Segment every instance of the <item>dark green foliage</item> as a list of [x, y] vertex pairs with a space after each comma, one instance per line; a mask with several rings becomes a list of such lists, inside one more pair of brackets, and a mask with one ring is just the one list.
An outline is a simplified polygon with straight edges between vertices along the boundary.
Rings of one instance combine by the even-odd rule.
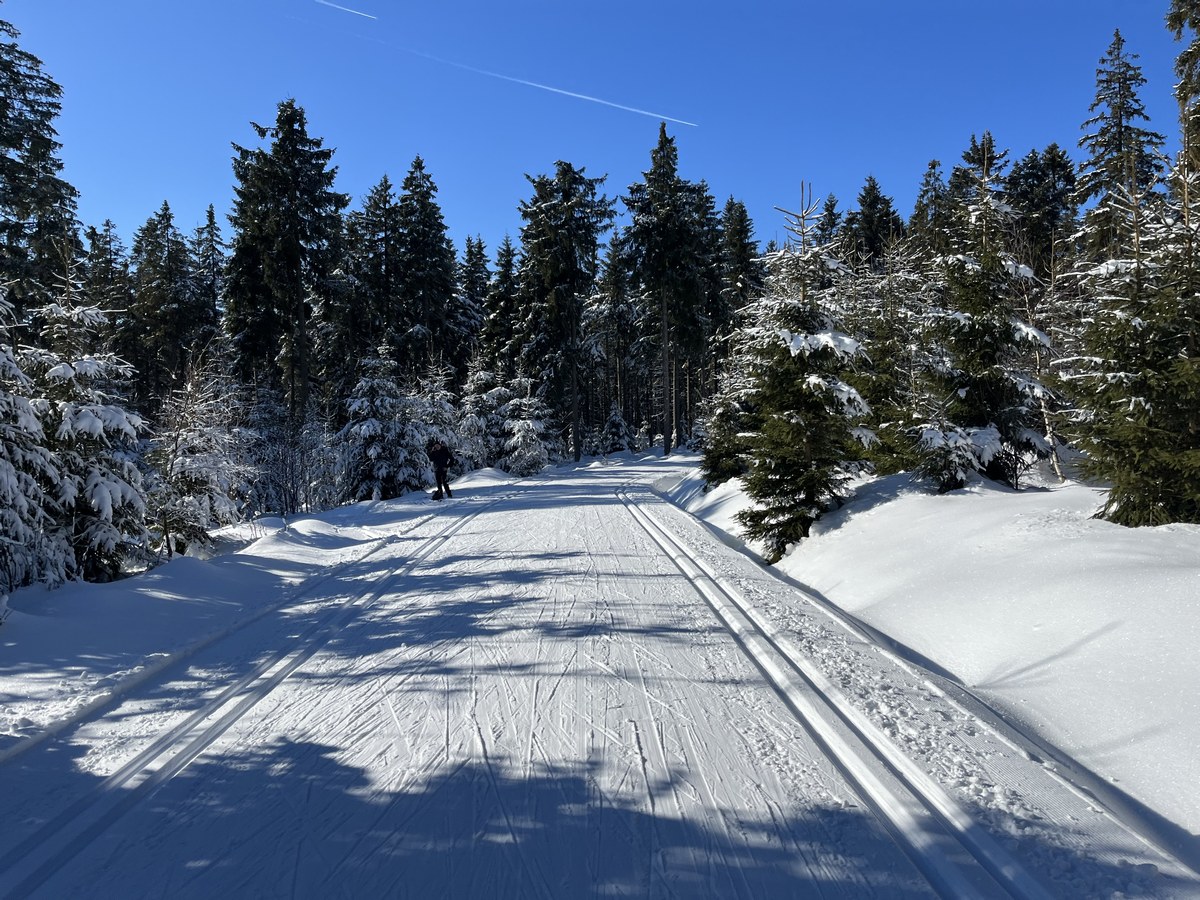
[[710, 313], [711, 327], [717, 340], [713, 349], [724, 356], [723, 342], [730, 336], [740, 314], [760, 295], [765, 278], [765, 267], [761, 259], [751, 220], [744, 204], [730, 197], [725, 206], [721, 217], [720, 228], [721, 246], [718, 260], [720, 277], [720, 304]]
[[654, 341], [659, 359], [657, 392], [661, 400], [660, 426], [665, 454], [683, 439], [692, 410], [687, 408], [685, 393], [697, 360], [704, 355], [706, 336], [712, 333], [706, 318], [706, 292], [712, 289], [713, 242], [710, 217], [705, 213], [711, 200], [705, 185], [687, 181], [678, 174], [678, 154], [674, 139], [668, 136], [664, 122], [643, 181], [630, 186], [624, 201], [632, 220], [621, 238], [636, 288], [647, 300], [645, 321], [647, 338]]
[[61, 110], [61, 87], [43, 71], [41, 60], [18, 46], [19, 32], [8, 22], [0, 20], [0, 283], [5, 284], [19, 321], [26, 311], [54, 296], [64, 251], [73, 255], [81, 250], [75, 234], [75, 207], [77, 191], [61, 178], [60, 145], [54, 123]]
[[515, 377], [517, 349], [515, 344], [519, 315], [519, 298], [517, 252], [510, 238], [506, 235], [497, 251], [494, 273], [490, 279], [483, 306], [483, 318], [478, 343], [478, 349], [483, 369], [494, 373], [505, 382]]
[[[1075, 377], [1084, 408], [1080, 440], [1088, 455], [1082, 467], [1087, 475], [1108, 484], [1108, 498], [1100, 514], [1114, 522], [1131, 526], [1200, 521], [1200, 314], [1198, 256], [1195, 230], [1196, 212], [1176, 201], [1163, 208], [1125, 208], [1124, 219], [1137, 234], [1130, 242], [1141, 251], [1130, 258], [1092, 267], [1085, 276], [1097, 305], [1083, 338], [1087, 354], [1080, 362]], [[1196, 196], [1194, 183], [1184, 196]]]
[[584, 385], [587, 379], [584, 326], [585, 303], [593, 290], [598, 272], [599, 239], [613, 218], [612, 202], [599, 193], [604, 178], [587, 178], [583, 170], [559, 160], [554, 176], [527, 176], [533, 187], [533, 198], [521, 203], [523, 256], [520, 271], [520, 294], [526, 306], [518, 368], [535, 382], [554, 419], [570, 428], [570, 442], [576, 461], [582, 457]]
[[458, 267], [457, 290], [454, 300], [447, 312], [447, 328], [451, 350], [447, 360], [456, 373], [455, 382], [456, 388], [465, 382], [470, 358], [474, 356], [478, 343], [486, 308], [490, 279], [486, 248], [481, 238], [466, 238], [463, 257]]
[[837, 208], [837, 198], [831, 193], [826, 199], [822, 209], [822, 213], [816, 224], [814, 239], [817, 244], [822, 245], [831, 244], [839, 232], [842, 224], [843, 216]]
[[1188, 42], [1176, 57], [1175, 70], [1178, 80], [1175, 92], [1179, 104], [1183, 142], [1181, 160], [1187, 173], [1200, 172], [1200, 3], [1195, 0], [1171, 0], [1166, 19], [1167, 26], [1178, 42], [1187, 36]]
[[1078, 199], [1074, 164], [1058, 144], [1052, 144], [1040, 153], [1032, 151], [1014, 164], [1004, 183], [1005, 198], [1018, 217], [1014, 228], [1020, 233], [1012, 242], [1019, 258], [1023, 260], [1040, 280], [1052, 278], [1062, 268], [1061, 261], [1069, 253], [1071, 237], [1075, 230]]
[[133, 289], [128, 252], [121, 240], [115, 224], [110, 220], [106, 220], [100, 229], [88, 228], [85, 234], [88, 247], [82, 270], [82, 284], [83, 290], [90, 302], [97, 307], [108, 312], [109, 322], [107, 337], [111, 349], [112, 335], [125, 327], [124, 322], [133, 303]]
[[236, 181], [234, 211], [230, 218], [234, 231], [226, 285], [225, 329], [232, 342], [236, 372], [243, 381], [279, 388], [292, 423], [299, 423], [306, 414], [316, 366], [313, 357], [313, 308], [330, 289], [331, 277], [340, 259], [342, 230], [341, 213], [349, 200], [333, 190], [336, 169], [329, 166], [334, 150], [323, 148], [321, 139], [308, 136], [305, 113], [292, 99], [280, 103], [274, 127], [251, 124], [259, 140], [271, 139], [270, 149], [249, 149], [235, 145], [234, 172]]
[[401, 229], [397, 200], [391, 183], [386, 174], [368, 193], [359, 209], [351, 211], [345, 218], [345, 254], [342, 267], [346, 277], [318, 307], [318, 354], [326, 407], [338, 429], [346, 424], [345, 399], [350, 396], [358, 378], [357, 363], [375, 353], [399, 322], [400, 247]]
[[780, 559], [788, 547], [808, 536], [812, 523], [827, 510], [839, 504], [850, 461], [855, 458], [851, 419], [867, 411], [860, 397], [844, 380], [860, 351], [858, 344], [839, 331], [828, 304], [832, 287], [828, 274], [835, 269], [821, 248], [786, 248], [770, 260], [771, 271], [765, 297], [757, 306], [745, 335], [747, 375], [753, 400], [755, 431], [747, 438], [745, 487], [756, 504], [739, 515], [748, 537], [763, 542], [770, 560]]
[[349, 302], [354, 314], [339, 317], [354, 331], [352, 339], [359, 354], [365, 355], [378, 347], [385, 334], [399, 322], [400, 301], [398, 295], [400, 280], [402, 228], [397, 200], [391, 183], [386, 174], [369, 192], [360, 209], [351, 212], [346, 218], [346, 268], [352, 284]]
[[1075, 201], [1080, 206], [1096, 201], [1088, 212], [1087, 255], [1096, 260], [1123, 252], [1119, 242], [1124, 229], [1113, 203], [1125, 204], [1126, 199], [1145, 196], [1157, 183], [1164, 169], [1159, 154], [1165, 137], [1142, 126], [1149, 120], [1137, 91], [1147, 82], [1134, 61], [1138, 55], [1126, 53], [1124, 40], [1118, 30], [1097, 71], [1097, 95], [1088, 110], [1096, 114], [1082, 124], [1087, 132], [1078, 145], [1089, 154], [1080, 167]]
[[135, 234], [130, 260], [132, 267], [132, 297], [126, 313], [121, 316], [114, 329], [114, 350], [136, 368], [133, 399], [143, 413], [153, 415], [182, 381], [188, 367], [214, 335], [217, 311], [211, 295], [202, 294], [198, 288], [194, 259], [187, 241], [176, 227], [169, 205], [165, 201], [158, 213], [150, 218]]
[[876, 266], [859, 266], [842, 274], [839, 295], [846, 328], [867, 346], [869, 359], [846, 377], [872, 409], [868, 421], [874, 440], [869, 442], [864, 455], [881, 475], [913, 469], [918, 465], [917, 444], [911, 432], [913, 421], [923, 415], [930, 372], [936, 368], [936, 347], [921, 330], [931, 301], [937, 300], [931, 287], [934, 280], [926, 264], [923, 251], [911, 240], [894, 244]]
[[702, 448], [701, 470], [708, 486], [716, 486], [746, 473], [750, 437], [759, 431], [760, 425], [754, 414], [756, 405], [753, 382], [748, 376], [749, 358], [745, 348], [739, 345], [746, 339], [740, 336], [734, 340], [735, 346], [721, 373], [719, 390], [703, 405], [703, 420], [705, 432]]
[[842, 228], [850, 255], [861, 259], [866, 266], [876, 270], [882, 268], [884, 258], [890, 246], [902, 237], [904, 229], [903, 222], [894, 208], [892, 199], [883, 194], [877, 181], [869, 175], [858, 197], [858, 208], [848, 213]]
[[436, 196], [437, 188], [419, 155], [414, 160], [402, 184], [397, 209], [398, 241], [394, 306], [384, 314], [391, 328], [388, 342], [403, 372], [415, 375], [435, 365], [466, 363], [461, 344], [463, 336], [451, 331], [448, 323], [454, 320], [450, 311], [455, 301], [456, 258]]
[[924, 256], [933, 257], [948, 252], [952, 213], [949, 189], [943, 177], [940, 162], [935, 159], [929, 163], [923, 178], [908, 226], [908, 232], [913, 246]]
[[1033, 461], [1048, 454], [1051, 448], [1043, 434], [1042, 400], [1049, 392], [1029, 365], [1028, 349], [1045, 343], [1045, 337], [1022, 318], [1021, 299], [1034, 278], [1031, 268], [1019, 262], [1011, 245], [1015, 214], [998, 190], [1006, 152], [997, 152], [991, 136], [986, 132], [981, 140], [973, 138], [951, 180], [954, 206], [947, 244], [958, 252], [942, 257], [935, 268], [937, 299], [924, 317], [921, 340], [934, 349], [929, 361], [928, 383], [932, 393], [914, 432], [921, 452], [920, 470], [934, 478], [943, 491], [961, 487], [971, 470], [1016, 487], [1020, 476]]

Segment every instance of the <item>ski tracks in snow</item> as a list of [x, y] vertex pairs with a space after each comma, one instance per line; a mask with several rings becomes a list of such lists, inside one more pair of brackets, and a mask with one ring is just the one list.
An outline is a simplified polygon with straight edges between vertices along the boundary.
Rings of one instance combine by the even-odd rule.
[[[863, 640], [847, 623], [813, 598], [789, 603], [779, 584], [718, 545], [704, 527], [649, 492], [623, 492], [632, 513], [665, 552], [671, 556], [809, 728], [841, 763], [863, 794], [944, 896], [965, 896], [978, 889], [987, 894], [997, 888], [1014, 897], [1089, 896], [1200, 896], [1200, 882], [1181, 864], [1120, 823], [1091, 798], [1057, 777], [1052, 769], [1006, 739], [1001, 732], [958, 705], [931, 681], [875, 644]], [[939, 843], [938, 828], [922, 821], [929, 814], [965, 850], [966, 884], [954, 871], [941, 870], [945, 861], [964, 854]], [[875, 783], [871, 765], [883, 768], [900, 790]], [[994, 884], [969, 873], [976, 862], [996, 880]], [[906, 814], [904, 793], [919, 804]], [[849, 731], [853, 744], [846, 743], [837, 731]]]
[[[234, 681], [180, 697], [172, 711], [133, 695], [94, 725], [63, 734], [27, 755], [63, 774], [51, 797], [29, 797], [1, 828], [0, 893], [45, 895], [332, 897], [812, 897], [1041, 896], [1108, 896], [1121, 889], [1185, 897], [1179, 872], [943, 696], [933, 684], [860, 638], [619, 470], [582, 470], [531, 482], [491, 503], [456, 501], [409, 535], [414, 551], [354, 580], [327, 579], [311, 594], [318, 621]], [[991, 876], [943, 869], [945, 855], [977, 859], [980, 850], [945, 849], [956, 826], [979, 846]], [[106, 739], [128, 748], [101, 778], [69, 758]], [[870, 780], [941, 783], [897, 804], [871, 795]], [[129, 729], [153, 721], [166, 731], [138, 751]], [[799, 715], [798, 709], [822, 692], [842, 709]], [[203, 653], [213, 673], [228, 669], [218, 641]], [[1024, 873], [1007, 855], [1015, 851], [1030, 868]]]

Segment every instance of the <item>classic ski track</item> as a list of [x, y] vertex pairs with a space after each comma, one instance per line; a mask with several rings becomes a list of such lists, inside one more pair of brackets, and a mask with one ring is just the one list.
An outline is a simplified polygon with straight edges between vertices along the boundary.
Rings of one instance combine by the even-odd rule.
[[[506, 498], [504, 494], [451, 521], [421, 543], [412, 556], [364, 594], [350, 596], [324, 612], [291, 646], [277, 651], [155, 740], [120, 768], [0, 856], [0, 895], [22, 897], [36, 890], [108, 828], [181, 771], [333, 638], [338, 626], [377, 602], [391, 583], [414, 570], [465, 525]], [[208, 641], [204, 646], [237, 634], [273, 610], [281, 609], [435, 518], [431, 513], [398, 532], [377, 540], [369, 550], [298, 586], [289, 595]], [[120, 789], [128, 789], [119, 798], [111, 799]], [[77, 725], [88, 719], [84, 717], [68, 724]]]
[[[265, 617], [295, 603], [349, 569], [360, 564], [382, 549], [395, 543], [433, 519], [434, 514], [426, 514], [413, 521], [403, 523], [402, 529], [366, 542], [370, 547], [358, 556], [341, 562], [287, 590], [281, 598], [232, 623], [169, 655], [156, 664], [147, 666], [139, 673], [123, 679], [110, 690], [64, 719], [51, 723], [38, 732], [27, 737], [0, 752], [0, 766], [68, 730], [97, 717], [123, 700], [132, 690], [163, 680], [175, 666], [190, 659], [209, 647], [244, 631]], [[0, 860], [1, 873], [4, 860]]]
[[[1014, 898], [1025, 900], [1051, 900], [1051, 895], [1019, 862], [974, 824], [963, 808], [897, 750], [812, 667], [742, 598], [636, 499], [627, 488], [617, 492], [626, 509], [664, 553], [669, 556], [745, 652], [771, 682], [800, 721], [886, 827], [888, 832], [940, 896], [957, 899], [981, 894], [957, 867], [949, 867], [940, 848], [930, 846], [924, 835], [936, 832], [952, 837], [976, 865]], [[870, 775], [870, 767], [881, 762], [910, 797], [899, 796]], [[831, 727], [834, 721], [849, 728], [857, 746], [849, 744]], [[807, 702], [796, 687], [796, 676], [819, 701], [821, 706]], [[926, 824], [911, 815], [914, 798], [929, 819]]]

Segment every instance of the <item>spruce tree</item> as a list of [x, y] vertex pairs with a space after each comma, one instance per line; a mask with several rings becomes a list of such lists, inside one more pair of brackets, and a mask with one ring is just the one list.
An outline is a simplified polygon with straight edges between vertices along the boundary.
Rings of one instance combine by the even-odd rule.
[[279, 389], [290, 421], [296, 428], [306, 415], [314, 370], [312, 354], [312, 314], [314, 306], [329, 288], [331, 276], [341, 255], [341, 212], [349, 200], [332, 189], [337, 169], [329, 166], [334, 150], [323, 148], [321, 139], [308, 136], [306, 115], [293, 99], [279, 103], [275, 126], [251, 125], [259, 140], [271, 140], [269, 149], [234, 146], [235, 202], [231, 221], [234, 231], [226, 285], [225, 329], [232, 342], [236, 371], [243, 381]]
[[468, 237], [465, 242], [463, 257], [457, 270], [455, 301], [447, 311], [447, 362], [455, 373], [455, 386], [460, 387], [466, 380], [469, 363], [477, 348], [486, 310], [490, 279], [485, 245], [481, 238]]
[[133, 286], [128, 253], [118, 233], [116, 224], [107, 219], [99, 229], [91, 227], [85, 232], [87, 250], [82, 269], [82, 288], [90, 303], [105, 311], [109, 318], [104, 337], [107, 348], [116, 352], [116, 347], [133, 328], [130, 317], [133, 306]]
[[648, 343], [642, 338], [644, 310], [633, 285], [628, 256], [624, 252], [620, 232], [611, 237], [602, 258], [596, 287], [588, 301], [586, 315], [586, 328], [589, 338], [589, 355], [594, 362], [592, 384], [599, 412], [618, 406], [624, 421], [631, 422], [642, 421], [652, 408], [649, 386], [652, 382], [653, 364], [647, 353]]
[[826, 199], [822, 208], [822, 213], [815, 225], [814, 238], [818, 244], [826, 245], [831, 243], [842, 228], [843, 216], [837, 207], [838, 202], [835, 195], [829, 194]]
[[399, 430], [404, 401], [396, 364], [384, 347], [360, 362], [360, 379], [347, 399], [348, 421], [334, 438], [337, 460], [336, 475], [341, 496], [345, 501], [384, 500], [400, 496], [406, 488], [402, 472]]
[[340, 278], [330, 280], [330, 288], [315, 310], [318, 369], [324, 393], [323, 405], [336, 431], [347, 423], [345, 399], [350, 396], [361, 374], [358, 370], [359, 361], [374, 355], [398, 323], [400, 248], [399, 210], [391, 182], [386, 175], [368, 193], [360, 207], [346, 215], [345, 252]]
[[723, 304], [730, 316], [724, 325], [733, 325], [735, 315], [745, 309], [761, 290], [765, 277], [765, 269], [760, 259], [758, 245], [754, 235], [754, 228], [745, 205], [731, 196], [727, 201], [721, 216], [721, 247], [719, 261]]
[[131, 375], [128, 363], [98, 348], [106, 316], [85, 301], [69, 248], [64, 253], [58, 292], [53, 302], [33, 311], [33, 319], [40, 325], [39, 349], [29, 349], [19, 361], [33, 382], [33, 404], [57, 471], [49, 497], [55, 511], [46, 532], [48, 542], [58, 547], [49, 554], [67, 559], [67, 577], [108, 582], [119, 575], [125, 562], [137, 556], [145, 544], [145, 496], [137, 464], [137, 444], [145, 422], [129, 411], [114, 390]]
[[504, 422], [502, 410], [512, 399], [512, 393], [491, 370], [472, 365], [465, 385], [456, 426], [458, 445], [454, 453], [470, 470], [495, 466], [504, 455]]
[[99, 229], [93, 228], [86, 229], [87, 252], [83, 269], [84, 288], [88, 297], [94, 304], [112, 315], [117, 311], [126, 309], [131, 303], [132, 289], [128, 253], [113, 222], [107, 219]]
[[234, 494], [249, 473], [242, 462], [242, 433], [236, 426], [231, 401], [236, 392], [215, 356], [192, 362], [182, 384], [171, 392], [162, 405], [146, 459], [152, 468], [146, 483], [152, 549], [169, 557], [195, 549], [205, 550], [211, 546], [210, 530], [237, 521], [240, 516]]
[[1145, 196], [1159, 181], [1163, 168], [1159, 153], [1164, 142], [1163, 136], [1144, 127], [1149, 120], [1137, 91], [1147, 82], [1136, 62], [1137, 54], [1127, 53], [1123, 36], [1117, 31], [1096, 73], [1097, 83], [1095, 99], [1088, 109], [1095, 114], [1081, 125], [1087, 131], [1078, 144], [1089, 155], [1081, 164], [1074, 199], [1078, 206], [1089, 205], [1086, 253], [1091, 259], [1098, 260], [1123, 251], [1116, 242], [1123, 230], [1114, 205], [1127, 206], [1128, 198]]
[[0, 148], [0, 274], [0, 283], [8, 285], [8, 301], [13, 305], [18, 321], [24, 321], [27, 310], [50, 300], [57, 293], [63, 249], [70, 243], [73, 252], [79, 251], [75, 216], [77, 191], [60, 176], [63, 166], [54, 123], [61, 110], [61, 87], [43, 70], [41, 60], [18, 46], [19, 32], [9, 23], [0, 19]]
[[659, 359], [657, 387], [661, 405], [660, 420], [664, 455], [684, 438], [681, 402], [686, 382], [685, 364], [701, 352], [707, 328], [705, 294], [710, 282], [708, 269], [716, 264], [707, 251], [713, 246], [703, 214], [703, 189], [678, 175], [678, 150], [662, 122], [657, 145], [651, 153], [651, 164], [640, 183], [631, 184], [624, 199], [631, 221], [622, 239], [640, 290], [647, 302], [648, 339], [654, 341]]
[[1182, 136], [1181, 162], [1185, 171], [1194, 173], [1200, 170], [1200, 0], [1171, 0], [1166, 19], [1167, 26], [1178, 42], [1186, 39], [1186, 43], [1177, 56], [1174, 69], [1179, 80], [1175, 87], [1176, 98], [1179, 105]]
[[549, 434], [547, 421], [549, 411], [539, 397], [531, 381], [527, 378], [519, 377], [513, 381], [513, 398], [500, 410], [505, 423], [504, 455], [499, 464], [503, 470], [519, 477], [527, 477], [538, 473], [550, 462], [558, 447], [556, 440]]
[[769, 273], [764, 299], [754, 307], [745, 335], [757, 430], [747, 441], [745, 486], [755, 505], [738, 515], [748, 537], [764, 544], [770, 562], [781, 558], [789, 546], [808, 536], [811, 525], [821, 514], [841, 501], [841, 487], [857, 454], [851, 422], [868, 411], [860, 395], [845, 379], [862, 353], [861, 345], [840, 331], [830, 277], [842, 268], [827, 256], [825, 249], [810, 243], [814, 206], [790, 217], [789, 226], [798, 241], [768, 259]]
[[23, 368], [19, 351], [15, 348], [16, 324], [14, 311], [0, 290], [0, 598], [17, 588], [37, 581], [62, 582], [73, 569], [73, 558], [64, 547], [55, 547], [47, 535], [62, 509], [52, 500], [54, 487], [61, 479], [57, 460], [47, 445], [45, 430], [34, 401], [35, 383]]
[[398, 202], [390, 179], [385, 175], [368, 193], [361, 206], [346, 217], [346, 263], [351, 282], [351, 315], [342, 316], [347, 333], [345, 350], [357, 358], [380, 346], [386, 335], [401, 325], [401, 302], [399, 297], [402, 260], [402, 227]]
[[910, 241], [923, 256], [930, 258], [942, 255], [949, 250], [948, 239], [950, 232], [951, 205], [948, 187], [943, 177], [940, 161], [932, 160], [927, 166], [907, 229]]
[[931, 285], [935, 284], [924, 247], [909, 239], [892, 244], [883, 258], [870, 265], [859, 265], [839, 271], [837, 297], [847, 331], [869, 348], [869, 360], [862, 360], [846, 380], [857, 388], [872, 410], [864, 425], [870, 432], [860, 432], [866, 445], [866, 457], [880, 475], [913, 469], [919, 463], [911, 430], [913, 420], [925, 410], [928, 387], [927, 374], [938, 366], [939, 349], [919, 327], [937, 297]]
[[919, 430], [923, 472], [936, 480], [942, 491], [961, 487], [972, 470], [1015, 487], [1019, 478], [1034, 459], [1048, 455], [1051, 448], [1041, 432], [1041, 397], [1048, 389], [1023, 364], [1028, 345], [1046, 342], [1046, 337], [1019, 316], [1022, 283], [1033, 278], [1032, 270], [1017, 261], [1009, 245], [1013, 212], [999, 191], [1005, 153], [997, 153], [989, 133], [973, 141], [953, 179], [958, 206], [953, 216], [952, 253], [938, 262], [940, 300], [928, 310], [924, 340], [938, 347], [937, 368], [931, 375], [938, 391]]
[[517, 251], [510, 238], [506, 235], [497, 251], [494, 271], [490, 279], [483, 307], [483, 318], [478, 346], [482, 369], [495, 373], [500, 382], [507, 382], [515, 376], [518, 349], [515, 344], [519, 314], [518, 260]]
[[588, 178], [582, 169], [560, 160], [553, 175], [527, 176], [533, 188], [533, 197], [521, 203], [523, 252], [519, 286], [528, 308], [520, 368], [533, 378], [556, 420], [566, 426], [575, 460], [580, 460], [583, 450], [583, 410], [586, 367], [584, 324], [585, 303], [593, 290], [598, 270], [599, 239], [612, 219], [612, 202], [600, 193], [604, 178]]
[[1018, 249], [1017, 255], [1030, 266], [1038, 278], [1047, 281], [1063, 270], [1065, 262], [1072, 257], [1071, 242], [1075, 231], [1078, 206], [1075, 166], [1065, 152], [1056, 144], [1051, 144], [1040, 153], [1032, 150], [1014, 164], [1004, 182], [1004, 192], [1007, 202], [1016, 213], [1017, 239], [1013, 242]]
[[704, 428], [701, 469], [707, 485], [714, 486], [744, 475], [748, 472], [750, 438], [761, 430], [761, 420], [757, 417], [758, 405], [757, 390], [753, 375], [755, 344], [746, 328], [756, 308], [753, 304], [743, 312], [744, 324], [733, 337], [729, 353], [720, 372], [719, 389], [704, 402], [702, 423]]
[[1200, 395], [1200, 310], [1197, 301], [1199, 275], [1194, 225], [1200, 210], [1184, 208], [1183, 196], [1197, 196], [1194, 184], [1191, 190], [1172, 195], [1172, 200], [1149, 206], [1134, 202], [1114, 205], [1130, 233], [1121, 239], [1130, 249], [1126, 256], [1090, 267], [1082, 274], [1094, 304], [1083, 338], [1084, 353], [1075, 360], [1071, 375], [1080, 405], [1080, 444], [1087, 454], [1082, 464], [1084, 473], [1106, 485], [1108, 495], [1099, 515], [1120, 525], [1135, 526], [1200, 521], [1200, 413], [1195, 398]]
[[858, 208], [848, 213], [842, 228], [851, 253], [862, 259], [867, 266], [876, 270], [882, 268], [884, 256], [891, 245], [902, 237], [904, 228], [901, 218], [894, 208], [892, 199], [884, 195], [876, 179], [869, 175], [857, 198]]
[[135, 367], [134, 401], [145, 415], [154, 415], [158, 408], [181, 383], [191, 357], [211, 335], [213, 309], [199, 310], [193, 277], [192, 260], [187, 242], [176, 226], [169, 205], [165, 203], [135, 234], [131, 256], [133, 296], [130, 308], [115, 336], [115, 351]]
[[448, 322], [454, 320], [456, 260], [440, 208], [436, 202], [437, 188], [419, 155], [414, 160], [402, 184], [397, 206], [399, 234], [396, 274], [395, 308], [388, 311], [387, 319], [394, 323], [389, 342], [403, 371], [414, 376], [433, 365], [448, 364], [461, 357], [457, 336], [450, 332]]
[[190, 358], [199, 361], [204, 349], [219, 337], [221, 310], [224, 293], [225, 268], [227, 264], [226, 245], [216, 218], [214, 207], [210, 204], [206, 210], [204, 223], [195, 229], [189, 242], [192, 278], [192, 297], [191, 306], [196, 317], [193, 336], [194, 343]]

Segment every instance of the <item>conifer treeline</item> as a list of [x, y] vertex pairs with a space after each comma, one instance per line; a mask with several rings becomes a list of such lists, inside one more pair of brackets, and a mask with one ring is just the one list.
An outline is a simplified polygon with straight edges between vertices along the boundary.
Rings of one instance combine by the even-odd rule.
[[[76, 191], [62, 179], [54, 124], [62, 92], [0, 21], [0, 277], [5, 289], [0, 330], [0, 592], [33, 581], [114, 577], [123, 567], [201, 544], [212, 525], [263, 512], [289, 513], [420, 489], [431, 480], [425, 445], [435, 436], [452, 444], [465, 468], [495, 465], [525, 475], [556, 459], [631, 449], [701, 446], [710, 481], [741, 475], [757, 504], [744, 525], [777, 554], [804, 536], [855, 471], [918, 470], [948, 491], [976, 472], [1015, 486], [1032, 462], [1077, 448], [1087, 473], [1112, 484], [1104, 514], [1126, 524], [1200, 520], [1200, 387], [1197, 383], [1196, 138], [1196, 3], [1172, 0], [1167, 26], [1191, 41], [1178, 59], [1183, 151], [1167, 162], [1137, 94], [1145, 79], [1119, 33], [1101, 60], [1078, 167], [1057, 144], [1012, 161], [989, 133], [976, 135], [948, 176], [931, 161], [911, 216], [905, 221], [872, 177], [844, 215], [833, 197], [804, 200], [787, 218], [791, 239], [760, 252], [745, 207], [731, 197], [720, 211], [707, 185], [680, 177], [675, 143], [662, 126], [643, 178], [609, 198], [604, 181], [565, 161], [530, 180], [519, 237], [489, 251], [477, 237], [455, 252], [423, 160], [415, 158], [398, 189], [385, 175], [357, 206], [335, 189], [334, 151], [309, 134], [305, 113], [293, 99], [279, 104], [273, 126], [252, 125], [255, 146], [234, 146], [235, 199], [226, 236], [211, 206], [202, 225], [185, 235], [165, 202], [124, 247], [112, 222], [82, 230], [76, 219]], [[619, 203], [628, 225], [613, 227]]]

